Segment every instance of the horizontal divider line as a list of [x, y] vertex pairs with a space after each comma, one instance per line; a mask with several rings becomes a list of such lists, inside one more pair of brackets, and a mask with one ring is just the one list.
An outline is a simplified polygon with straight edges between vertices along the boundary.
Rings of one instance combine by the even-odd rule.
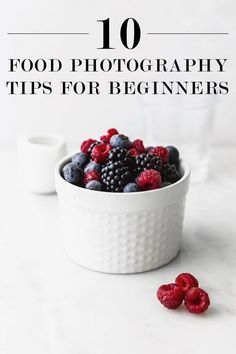
[[[91, 33], [85, 32], [8, 32], [7, 35], [88, 35]], [[147, 35], [229, 35], [229, 33], [227, 32], [148, 32]]]
[[83, 32], [10, 32], [6, 34], [9, 35], [88, 35], [91, 33]]
[[226, 32], [149, 32], [148, 35], [227, 35], [230, 33]]

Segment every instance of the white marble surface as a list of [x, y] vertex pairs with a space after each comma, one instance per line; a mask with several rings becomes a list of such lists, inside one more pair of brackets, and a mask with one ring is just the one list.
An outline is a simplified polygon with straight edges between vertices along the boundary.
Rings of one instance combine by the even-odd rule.
[[[28, 195], [17, 188], [16, 155], [14, 150], [0, 150], [0, 328], [0, 354], [145, 354], [165, 353], [166, 354], [235, 353], [236, 303], [236, 281], [235, 277], [236, 251], [235, 201], [236, 197], [236, 150], [223, 150], [214, 152], [210, 177], [205, 184], [191, 186], [187, 204], [182, 252], [172, 263], [158, 270], [143, 274], [123, 276], [101, 274], [84, 269], [71, 262], [64, 253], [60, 237], [57, 198], [54, 194], [48, 197]], [[156, 301], [155, 293], [158, 286], [163, 283], [172, 281], [177, 274], [185, 271], [193, 273], [199, 278], [201, 286], [209, 292], [212, 304], [208, 312], [200, 316], [189, 314], [182, 308], [176, 311], [167, 310]]]

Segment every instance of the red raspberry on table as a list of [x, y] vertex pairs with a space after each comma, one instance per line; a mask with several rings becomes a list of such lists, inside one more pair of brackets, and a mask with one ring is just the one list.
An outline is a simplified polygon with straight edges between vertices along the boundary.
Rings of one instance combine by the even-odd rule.
[[179, 307], [182, 303], [184, 298], [184, 294], [181, 288], [176, 284], [170, 283], [172, 284], [161, 285], [157, 291], [157, 297], [158, 299], [161, 303], [163, 305], [169, 309], [175, 309]]
[[136, 178], [136, 182], [142, 191], [143, 190], [150, 190], [157, 189], [161, 187], [161, 176], [160, 172], [157, 171], [152, 169], [148, 169], [140, 173], [140, 175]]
[[108, 135], [104, 135], [100, 137], [100, 140], [104, 142], [105, 143], [109, 143], [112, 136], [115, 135], [119, 134], [117, 130], [118, 129], [112, 128], [110, 129], [108, 129], [107, 134]]
[[145, 148], [142, 140], [138, 139], [134, 140], [131, 147], [136, 149], [138, 152], [140, 154], [145, 152]]
[[181, 287], [184, 292], [185, 292], [189, 289], [193, 287], [198, 287], [198, 281], [194, 276], [189, 273], [180, 273], [175, 280], [175, 283]]
[[110, 149], [111, 151], [111, 146], [109, 144], [103, 143], [98, 145], [97, 145], [92, 149], [91, 156], [94, 161], [98, 163], [102, 163], [106, 162], [107, 158], [109, 154]]
[[88, 151], [91, 145], [92, 144], [98, 141], [94, 140], [95, 139], [87, 139], [89, 140], [84, 140], [86, 141], [82, 142], [81, 147], [81, 151], [86, 154], [88, 154]]
[[95, 171], [90, 171], [85, 174], [84, 177], [83, 182], [85, 185], [89, 182], [93, 180], [101, 181], [99, 180], [101, 180], [101, 176], [99, 172], [94, 170]]
[[131, 156], [135, 156], [139, 155], [139, 152], [134, 148], [132, 148], [128, 150], [131, 155]]
[[163, 163], [164, 164], [168, 163], [169, 157], [169, 153], [167, 149], [165, 147], [161, 146], [159, 146], [152, 148], [149, 152], [149, 153], [157, 156], [161, 158]]
[[208, 295], [204, 290], [200, 288], [195, 287], [188, 290], [187, 290], [184, 301], [184, 303], [186, 307], [189, 312], [199, 314], [205, 312], [210, 304], [210, 300]]

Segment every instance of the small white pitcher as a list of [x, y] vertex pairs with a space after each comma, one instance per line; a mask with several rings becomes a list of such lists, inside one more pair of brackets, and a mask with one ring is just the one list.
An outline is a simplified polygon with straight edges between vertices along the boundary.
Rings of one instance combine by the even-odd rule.
[[53, 134], [39, 134], [41, 135], [24, 136], [20, 136], [18, 140], [19, 164], [19, 176], [21, 181], [25, 188], [31, 192], [39, 194], [46, 194], [55, 192], [54, 175], [54, 169], [57, 162], [66, 155], [67, 151], [65, 141], [61, 136]]

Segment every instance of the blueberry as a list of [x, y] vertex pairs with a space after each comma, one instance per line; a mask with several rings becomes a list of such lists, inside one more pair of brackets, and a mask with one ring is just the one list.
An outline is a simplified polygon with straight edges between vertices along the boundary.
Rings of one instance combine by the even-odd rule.
[[167, 151], [168, 149], [169, 156], [169, 160], [170, 164], [175, 164], [179, 162], [179, 152], [176, 147], [172, 146], [166, 146]]
[[132, 144], [127, 136], [126, 136], [122, 134], [115, 134], [117, 135], [113, 135], [110, 140], [110, 143], [112, 147], [118, 147], [128, 149], [130, 148]]
[[82, 181], [83, 175], [83, 170], [77, 165], [73, 163], [69, 163], [63, 167], [63, 176], [66, 181], [73, 184], [77, 185]]
[[80, 167], [84, 167], [88, 162], [88, 156], [82, 152], [80, 152], [78, 153], [73, 156], [72, 157], [72, 163], [76, 164]]
[[102, 191], [102, 183], [96, 180], [91, 180], [93, 181], [89, 181], [86, 185], [85, 188], [88, 189], [98, 191]]
[[127, 193], [132, 192], [136, 192], [140, 191], [140, 190], [137, 184], [132, 182], [133, 183], [129, 183], [124, 187], [123, 192]]
[[91, 171], [95, 171], [100, 172], [102, 168], [102, 165], [93, 161], [91, 161], [85, 166], [84, 171], [84, 173], [91, 172]]

